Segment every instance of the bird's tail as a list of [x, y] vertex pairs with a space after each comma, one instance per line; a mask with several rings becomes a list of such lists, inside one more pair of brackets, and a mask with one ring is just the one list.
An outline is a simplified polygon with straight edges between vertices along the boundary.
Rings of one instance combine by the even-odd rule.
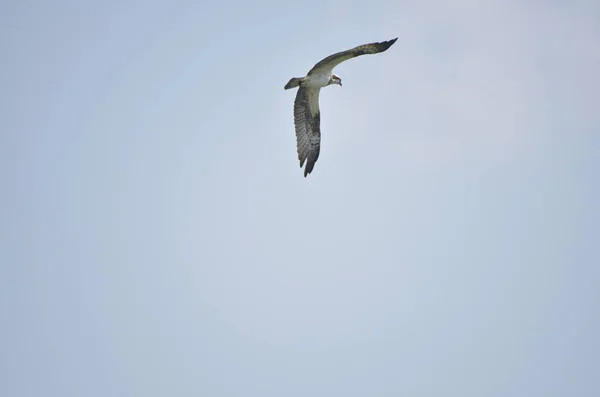
[[299, 78], [293, 77], [295, 78], [291, 78], [289, 82], [286, 84], [284, 88], [285, 90], [293, 88], [298, 87], [304, 79], [305, 78]]

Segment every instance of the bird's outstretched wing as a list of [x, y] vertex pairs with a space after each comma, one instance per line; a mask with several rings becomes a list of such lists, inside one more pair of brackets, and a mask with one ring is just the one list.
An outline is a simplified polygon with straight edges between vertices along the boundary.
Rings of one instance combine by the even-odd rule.
[[320, 127], [319, 94], [320, 88], [309, 88], [301, 86], [297, 92], [294, 104], [294, 119], [297, 142], [297, 153], [301, 168], [306, 160], [306, 166], [304, 172], [305, 177], [312, 171], [320, 153], [320, 142], [321, 138]]
[[372, 43], [361, 45], [351, 49], [333, 54], [320, 61], [309, 71], [308, 75], [315, 73], [319, 74], [323, 73], [327, 74], [331, 72], [335, 66], [345, 61], [355, 57], [367, 54], [374, 54], [386, 51], [390, 47], [396, 42], [397, 38], [388, 41]]

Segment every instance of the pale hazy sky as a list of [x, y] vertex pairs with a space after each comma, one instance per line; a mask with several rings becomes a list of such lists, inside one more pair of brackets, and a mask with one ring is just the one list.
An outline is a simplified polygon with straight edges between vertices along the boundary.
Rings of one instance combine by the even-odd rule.
[[[0, 396], [224, 396], [356, 396], [557, 397], [600, 396], [600, 4], [596, 1], [356, 1], [252, 2], [7, 1], [0, 3], [0, 219]], [[387, 53], [354, 59], [336, 68], [345, 85], [328, 87], [321, 92], [322, 151], [313, 173], [305, 179], [297, 163], [292, 108], [295, 92], [282, 90], [289, 77], [304, 75], [322, 57], [360, 44], [400, 37]]]

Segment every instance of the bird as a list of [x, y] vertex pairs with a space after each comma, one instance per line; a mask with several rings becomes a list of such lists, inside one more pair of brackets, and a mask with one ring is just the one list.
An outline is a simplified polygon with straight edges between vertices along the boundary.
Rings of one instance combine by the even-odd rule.
[[284, 91], [298, 87], [294, 103], [294, 120], [298, 158], [301, 169], [306, 161], [304, 171], [304, 177], [311, 173], [319, 157], [321, 140], [319, 98], [320, 89], [330, 85], [343, 85], [340, 77], [333, 73], [333, 69], [342, 62], [362, 55], [382, 53], [393, 45], [398, 38], [386, 41], [364, 44], [345, 51], [338, 52], [328, 56], [320, 61], [309, 71], [305, 77], [292, 77], [284, 87]]

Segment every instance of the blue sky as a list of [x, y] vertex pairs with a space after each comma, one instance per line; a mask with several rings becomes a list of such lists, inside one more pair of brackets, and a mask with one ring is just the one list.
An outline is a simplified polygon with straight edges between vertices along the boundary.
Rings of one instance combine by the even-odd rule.
[[[244, 2], [5, 2], [0, 5], [0, 174], [2, 181], [0, 238], [0, 394], [8, 396], [469, 396], [599, 396], [600, 274], [600, 132], [600, 27], [598, 2], [484, 1], [425, 2], [409, 1], [307, 1], [299, 4], [270, 1]], [[295, 92], [282, 90], [289, 77], [301, 76], [323, 57], [359, 44], [398, 37], [397, 43], [383, 55], [359, 57], [335, 68], [345, 83], [321, 91], [322, 150], [314, 171], [305, 179], [297, 163], [292, 109]]]

